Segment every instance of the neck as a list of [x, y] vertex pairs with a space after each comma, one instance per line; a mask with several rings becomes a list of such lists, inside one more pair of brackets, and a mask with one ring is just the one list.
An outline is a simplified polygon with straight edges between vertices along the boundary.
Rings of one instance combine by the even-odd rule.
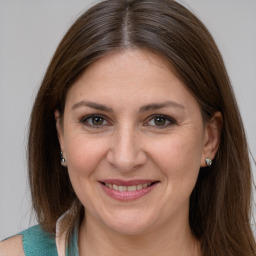
[[178, 224], [175, 222], [171, 223], [163, 228], [153, 229], [141, 234], [134, 235], [120, 234], [95, 221], [87, 215], [81, 225], [79, 235], [79, 246], [80, 256], [94, 255], [101, 256], [123, 255], [130, 256], [156, 256], [154, 255], [163, 256], [200, 256], [200, 245], [196, 238], [192, 235], [188, 221]]

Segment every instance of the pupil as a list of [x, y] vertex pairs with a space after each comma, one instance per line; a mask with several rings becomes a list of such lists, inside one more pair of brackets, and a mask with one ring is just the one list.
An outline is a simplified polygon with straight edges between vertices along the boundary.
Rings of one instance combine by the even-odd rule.
[[100, 117], [93, 117], [92, 121], [94, 125], [102, 125], [103, 123], [103, 119]]
[[165, 125], [166, 121], [166, 119], [159, 117], [155, 118], [155, 121], [154, 121], [157, 126], [161, 126]]

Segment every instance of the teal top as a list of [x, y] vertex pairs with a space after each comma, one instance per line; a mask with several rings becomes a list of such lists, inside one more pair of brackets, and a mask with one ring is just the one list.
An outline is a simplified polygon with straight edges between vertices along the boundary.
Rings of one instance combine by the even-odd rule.
[[79, 229], [78, 220], [73, 228], [70, 239], [69, 243], [66, 249], [66, 256], [79, 256], [78, 238]]
[[55, 239], [55, 236], [52, 235], [43, 230], [40, 225], [36, 225], [20, 233], [19, 234], [23, 236], [23, 245], [25, 256], [58, 256]]
[[[25, 256], [58, 256], [55, 238], [55, 236], [50, 234], [42, 229], [40, 225], [36, 225], [26, 230], [19, 233], [19, 234], [23, 236], [23, 245]], [[69, 244], [66, 249], [66, 256], [79, 256], [78, 243], [78, 228], [79, 227], [75, 226], [72, 232], [71, 237]]]

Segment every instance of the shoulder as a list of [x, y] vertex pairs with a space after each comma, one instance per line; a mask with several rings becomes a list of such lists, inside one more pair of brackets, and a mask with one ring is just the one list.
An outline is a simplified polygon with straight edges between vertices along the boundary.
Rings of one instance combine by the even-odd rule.
[[[8, 239], [3, 242], [3, 248], [5, 248], [7, 254], [1, 254], [2, 252], [0, 248], [0, 256], [17, 255], [17, 256], [22, 255], [28, 256], [33, 255], [41, 256], [49, 255], [53, 256], [58, 255], [56, 246], [55, 237], [54, 235], [50, 234], [42, 229], [40, 225], [36, 225], [18, 234], [18, 235]], [[17, 250], [15, 249], [19, 250], [15, 255], [13, 250], [15, 250]], [[15, 241], [12, 239], [16, 239]], [[10, 254], [7, 253], [10, 252]], [[12, 248], [13, 245], [13, 249]]]
[[10, 238], [4, 241], [0, 242], [0, 256], [10, 256], [14, 255], [18, 256], [22, 256], [26, 255], [24, 253], [22, 241], [22, 235], [17, 235], [15, 236]]

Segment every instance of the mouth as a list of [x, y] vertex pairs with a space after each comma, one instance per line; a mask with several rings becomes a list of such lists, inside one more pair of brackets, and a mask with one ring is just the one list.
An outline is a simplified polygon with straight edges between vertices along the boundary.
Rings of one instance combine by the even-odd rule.
[[114, 199], [121, 201], [129, 201], [137, 199], [142, 197], [147, 194], [155, 188], [158, 183], [160, 183], [159, 181], [141, 180], [126, 181], [116, 180], [104, 180], [106, 181], [101, 181], [99, 182], [104, 192], [108, 195]]
[[159, 182], [157, 181], [153, 181], [155, 182], [144, 183], [136, 185], [130, 185], [128, 186], [115, 184], [113, 183], [102, 182], [100, 183], [107, 187], [114, 190], [122, 192], [130, 191], [130, 192], [142, 190], [143, 189], [151, 186]]

